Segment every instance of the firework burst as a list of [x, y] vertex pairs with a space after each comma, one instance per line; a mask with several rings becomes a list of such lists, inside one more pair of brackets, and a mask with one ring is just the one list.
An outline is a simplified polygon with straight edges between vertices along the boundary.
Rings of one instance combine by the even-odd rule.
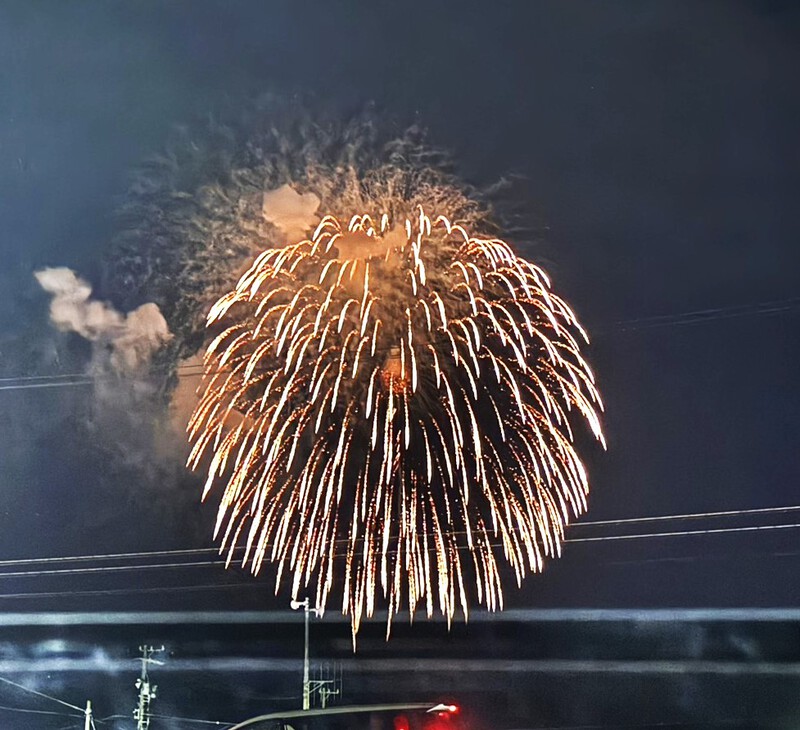
[[545, 559], [559, 554], [566, 524], [585, 510], [588, 484], [585, 468], [573, 445], [572, 414], [578, 412], [601, 442], [600, 397], [578, 342], [586, 337], [569, 306], [552, 292], [544, 271], [516, 255], [504, 240], [474, 235], [463, 218], [459, 225], [416, 201], [405, 210], [383, 206], [375, 216], [324, 217], [310, 239], [262, 252], [234, 288], [214, 305], [207, 320], [216, 335], [205, 354], [205, 389], [189, 425], [192, 468], [207, 467], [206, 494], [218, 484], [224, 485], [216, 527], [231, 559], [237, 545], [245, 545], [244, 561], [257, 573], [266, 562], [276, 565], [278, 584], [289, 576], [294, 599], [307, 589], [316, 590], [316, 605], [323, 609], [335, 584], [342, 589], [344, 613], [350, 613], [354, 638], [362, 618], [385, 606], [391, 619], [400, 610], [467, 614], [474, 602], [502, 609], [501, 567], [507, 563], [519, 583], [527, 573], [541, 571]]

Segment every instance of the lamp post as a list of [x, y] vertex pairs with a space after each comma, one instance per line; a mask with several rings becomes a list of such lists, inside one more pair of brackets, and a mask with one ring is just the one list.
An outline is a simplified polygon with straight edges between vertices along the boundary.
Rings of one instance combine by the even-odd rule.
[[304, 653], [303, 676], [303, 689], [302, 710], [310, 710], [310, 689], [309, 666], [309, 613], [313, 611], [316, 617], [320, 615], [316, 608], [311, 608], [307, 597], [302, 601], [291, 600], [290, 606], [294, 610], [299, 610], [301, 607], [304, 611]]

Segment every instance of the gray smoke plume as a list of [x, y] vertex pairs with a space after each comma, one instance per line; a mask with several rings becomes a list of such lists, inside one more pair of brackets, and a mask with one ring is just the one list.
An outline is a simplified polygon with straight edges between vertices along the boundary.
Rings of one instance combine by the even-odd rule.
[[95, 369], [107, 360], [108, 364], [113, 371], [122, 375], [133, 375], [148, 366], [154, 353], [171, 338], [168, 326], [157, 305], [147, 302], [125, 316], [106, 303], [91, 299], [92, 287], [67, 267], [56, 267], [36, 271], [34, 275], [42, 288], [53, 296], [50, 306], [50, 320], [59, 331], [74, 332], [94, 343]]
[[[77, 336], [90, 345], [90, 351], [76, 362], [91, 379], [91, 398], [77, 398], [64, 412], [67, 421], [59, 426], [59, 433], [69, 434], [71, 461], [80, 474], [91, 473], [102, 493], [115, 488], [118, 497], [134, 503], [145, 513], [174, 526], [176, 514], [189, 514], [197, 494], [182, 488], [187, 477], [184, 465], [187, 447], [183, 432], [186, 415], [171, 420], [165, 388], [166, 377], [161, 360], [173, 337], [157, 304], [147, 302], [126, 313], [118, 311], [112, 304], [93, 298], [91, 285], [66, 266], [37, 270], [34, 275], [39, 285], [50, 295], [49, 320], [54, 328], [72, 337]], [[112, 524], [119, 519], [119, 501], [109, 500], [96, 503], [95, 516], [98, 521]], [[66, 342], [55, 347], [69, 348]]]

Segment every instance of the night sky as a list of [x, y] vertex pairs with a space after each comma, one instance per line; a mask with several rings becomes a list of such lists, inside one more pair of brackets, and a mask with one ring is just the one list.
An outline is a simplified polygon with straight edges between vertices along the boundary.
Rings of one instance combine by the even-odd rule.
[[[228, 111], [265, 92], [308, 95], [345, 115], [368, 104], [392, 123], [422, 125], [436, 145], [451, 150], [461, 177], [480, 186], [509, 175], [537, 234], [524, 253], [541, 262], [594, 337], [590, 353], [606, 403], [607, 452], [586, 443], [592, 490], [588, 521], [798, 505], [800, 478], [800, 274], [800, 93], [800, 6], [792, 2], [382, 2], [117, 2], [1, 0], [0, 22], [0, 377], [80, 372], [88, 355], [78, 338], [56, 333], [47, 322], [48, 299], [32, 276], [43, 266], [69, 266], [93, 284], [102, 298], [102, 268], [132, 168], [162, 148], [175, 125], [200, 125], [210, 112]], [[116, 468], [72, 427], [88, 407], [89, 390], [52, 389], [0, 390], [0, 560], [211, 546], [212, 509], [197, 506], [197, 484], [177, 470], [131, 462]], [[786, 529], [567, 544], [563, 558], [507, 594], [510, 608], [798, 607], [798, 530]], [[237, 591], [133, 594], [2, 600], [5, 592], [64, 590], [65, 583], [0, 578], [0, 610], [206, 609], [283, 607], [255, 584]], [[670, 522], [678, 530], [795, 523], [795, 512], [755, 516]], [[646, 523], [626, 527], [576, 526], [567, 536], [575, 538], [667, 529]], [[130, 589], [129, 577], [105, 582], [81, 578], [70, 590]], [[180, 576], [189, 586], [225, 581], [227, 577], [205, 572]]]

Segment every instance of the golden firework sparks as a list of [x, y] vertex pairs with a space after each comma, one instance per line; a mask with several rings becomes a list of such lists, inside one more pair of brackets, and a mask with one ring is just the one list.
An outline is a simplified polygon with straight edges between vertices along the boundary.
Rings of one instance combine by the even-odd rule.
[[224, 484], [216, 530], [230, 559], [237, 544], [245, 545], [244, 561], [256, 574], [266, 562], [276, 565], [278, 589], [282, 576], [290, 575], [292, 598], [312, 587], [320, 610], [337, 582], [343, 593], [343, 611], [351, 616], [354, 639], [363, 618], [385, 604], [390, 618], [406, 606], [412, 615], [422, 606], [429, 617], [438, 609], [448, 620], [477, 601], [492, 610], [503, 608], [500, 560], [512, 567], [518, 584], [527, 573], [541, 571], [545, 559], [559, 554], [566, 524], [586, 509], [587, 472], [573, 445], [570, 411], [578, 411], [601, 443], [600, 397], [577, 340], [587, 338], [569, 306], [553, 292], [543, 270], [516, 255], [503, 240], [475, 237], [443, 216], [429, 217], [421, 207], [415, 216], [401, 221], [355, 214], [348, 222], [325, 216], [309, 240], [263, 252], [231, 291], [214, 304], [207, 323], [218, 332], [205, 354], [205, 389], [188, 428], [194, 446], [188, 463], [195, 469], [207, 458], [206, 496], [215, 485]]

